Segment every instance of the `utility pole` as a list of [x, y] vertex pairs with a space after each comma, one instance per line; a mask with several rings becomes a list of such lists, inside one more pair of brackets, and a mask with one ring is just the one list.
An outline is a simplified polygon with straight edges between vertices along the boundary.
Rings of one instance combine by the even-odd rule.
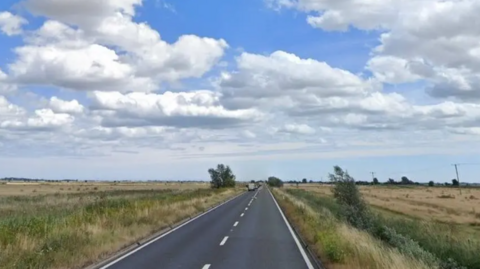
[[453, 164], [455, 168], [456, 176], [457, 181], [459, 185], [460, 195], [461, 193], [460, 182], [459, 177], [458, 170], [457, 166], [460, 164]]
[[372, 185], [376, 185], [375, 180], [375, 172], [370, 172], [372, 175]]

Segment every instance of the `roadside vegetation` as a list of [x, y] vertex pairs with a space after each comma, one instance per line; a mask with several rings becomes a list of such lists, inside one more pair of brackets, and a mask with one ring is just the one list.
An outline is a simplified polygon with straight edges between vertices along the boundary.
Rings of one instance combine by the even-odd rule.
[[231, 169], [228, 165], [226, 166], [223, 164], [218, 164], [216, 169], [212, 168], [209, 169], [208, 172], [210, 174], [211, 182], [211, 187], [215, 189], [226, 188], [232, 188], [236, 186], [236, 177], [233, 173]]
[[199, 213], [243, 191], [235, 188], [223, 189], [195, 188], [172, 188], [160, 190], [129, 190], [97, 191], [74, 193], [21, 196], [10, 196], [0, 197], [0, 268], [39, 268], [80, 268], [93, 262], [102, 260], [118, 250], [188, 217]]
[[267, 184], [272, 187], [283, 187], [283, 185], [284, 185], [282, 180], [276, 177], [272, 176], [270, 176], [267, 181]]
[[300, 188], [288, 188], [284, 191], [279, 189], [275, 190], [281, 205], [322, 259], [327, 262], [328, 268], [428, 268], [455, 269], [464, 268], [475, 269], [480, 268], [480, 242], [469, 233], [455, 229], [455, 225], [409, 217], [373, 207], [366, 202], [353, 178], [339, 167], [335, 167], [330, 179], [333, 184], [330, 195], [322, 195], [318, 193], [306, 191]]

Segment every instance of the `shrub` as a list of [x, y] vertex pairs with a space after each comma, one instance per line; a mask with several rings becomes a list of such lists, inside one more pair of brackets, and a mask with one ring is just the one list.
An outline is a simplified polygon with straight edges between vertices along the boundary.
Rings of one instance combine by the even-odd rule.
[[355, 181], [347, 172], [342, 170], [339, 166], [334, 166], [334, 174], [329, 174], [330, 181], [334, 182], [333, 193], [334, 197], [337, 202], [343, 209], [343, 216], [349, 224], [359, 229], [366, 230], [371, 228], [372, 221], [370, 212], [366, 203], [363, 199], [359, 190], [355, 183]]

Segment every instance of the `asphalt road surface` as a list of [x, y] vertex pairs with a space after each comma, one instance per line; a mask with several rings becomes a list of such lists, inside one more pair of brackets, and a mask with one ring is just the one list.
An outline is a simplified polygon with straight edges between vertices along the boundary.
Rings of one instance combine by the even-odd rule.
[[243, 194], [212, 211], [182, 226], [166, 235], [127, 254], [101, 268], [104, 269], [193, 269], [313, 269], [312, 264], [289, 227], [268, 189], [261, 188], [256, 191]]

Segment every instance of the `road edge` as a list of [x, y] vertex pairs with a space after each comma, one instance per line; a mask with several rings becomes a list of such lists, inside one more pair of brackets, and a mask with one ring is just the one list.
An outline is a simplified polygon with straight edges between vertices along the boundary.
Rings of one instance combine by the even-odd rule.
[[[286, 216], [281, 208], [278, 203], [270, 188], [267, 188], [283, 218], [302, 255], [309, 269], [324, 269], [323, 264], [317, 258], [315, 254], [311, 252], [310, 248], [308, 248], [308, 244], [306, 244], [301, 235], [298, 231]], [[315, 265], [312, 264], [312, 260]]]
[[229, 199], [211, 207], [202, 212], [184, 219], [178, 222], [151, 235], [139, 240], [132, 244], [119, 250], [107, 258], [101, 261], [82, 267], [84, 269], [105, 269], [129, 256], [134, 253], [149, 245], [167, 235], [171, 233], [193, 221], [209, 213], [231, 201], [247, 193], [247, 191], [244, 191], [239, 194]]

